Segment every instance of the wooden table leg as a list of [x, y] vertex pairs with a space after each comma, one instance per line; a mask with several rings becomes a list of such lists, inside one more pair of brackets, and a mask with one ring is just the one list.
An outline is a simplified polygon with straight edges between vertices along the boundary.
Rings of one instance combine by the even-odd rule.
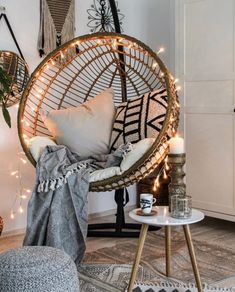
[[191, 234], [190, 230], [189, 225], [183, 225], [184, 233], [187, 244], [190, 257], [192, 266], [194, 273], [195, 278], [197, 286], [199, 292], [203, 292], [203, 290], [200, 275], [197, 264], [196, 259], [195, 253], [192, 240]]
[[169, 277], [170, 277], [171, 267], [171, 227], [169, 226], [165, 226], [165, 245], [166, 261], [166, 276]]
[[138, 269], [139, 263], [140, 261], [143, 248], [147, 233], [148, 229], [148, 225], [147, 224], [143, 224], [141, 228], [141, 230], [139, 238], [137, 251], [135, 257], [134, 263], [132, 269], [131, 276], [128, 287], [128, 292], [132, 292]]

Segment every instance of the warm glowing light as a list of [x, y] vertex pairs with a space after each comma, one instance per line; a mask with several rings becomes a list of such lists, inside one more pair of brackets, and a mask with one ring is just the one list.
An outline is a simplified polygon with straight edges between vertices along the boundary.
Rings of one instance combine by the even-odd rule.
[[15, 108], [19, 108], [19, 104], [15, 104], [14, 106]]
[[128, 47], [129, 50], [132, 46], [132, 44], [129, 44]]
[[179, 81], [179, 79], [177, 77], [174, 81], [174, 83], [180, 82]]
[[165, 169], [167, 172], [170, 168], [167, 162], [165, 160]]
[[40, 79], [42, 82], [45, 81], [45, 78], [41, 77], [40, 78]]
[[46, 66], [46, 69], [50, 69], [50, 67], [48, 63]]
[[155, 69], [156, 68], [158, 64], [155, 62], [154, 64], [153, 62], [152, 68]]
[[16, 218], [15, 217], [13, 210], [10, 215], [10, 217], [12, 220]]
[[113, 47], [116, 47], [117, 46], [117, 42], [118, 41], [114, 40], [113, 45]]
[[33, 108], [32, 106], [31, 109], [34, 113], [35, 109], [34, 106]]
[[23, 134], [23, 138], [27, 138], [29, 137], [25, 134]]
[[21, 195], [20, 198], [25, 199], [27, 199], [27, 196], [25, 195]]
[[177, 86], [176, 90], [179, 91], [181, 90], [181, 86]]
[[62, 51], [60, 53], [62, 60], [64, 57], [64, 55]]
[[157, 54], [163, 53], [165, 50], [165, 49], [166, 48], [162, 47], [158, 49], [160, 50], [157, 51]]
[[55, 61], [53, 60], [51, 60], [51, 64], [54, 66], [55, 65]]
[[29, 189], [25, 189], [26, 192], [29, 193], [32, 191]]
[[18, 175], [15, 176], [18, 180], [19, 176]]
[[17, 174], [18, 172], [18, 170], [14, 171], [12, 171], [11, 174], [11, 176], [13, 176]]
[[153, 190], [156, 191], [160, 185], [159, 179], [160, 177], [160, 175], [158, 175], [154, 182]]
[[79, 44], [82, 42], [78, 41], [76, 43], [77, 45], [81, 45]]
[[19, 213], [23, 214], [24, 212], [24, 210], [21, 205], [19, 208]]
[[164, 73], [162, 71], [160, 74], [160, 77], [163, 77], [164, 75]]
[[102, 41], [100, 39], [98, 39], [97, 44], [100, 44], [98, 45], [102, 44]]
[[176, 101], [176, 105], [179, 109], [180, 108], [180, 104], [177, 102]]
[[26, 164], [27, 162], [25, 159], [21, 158], [19, 159], [23, 162], [22, 163]]
[[163, 174], [163, 178], [166, 179], [167, 179], [167, 177], [166, 170], [164, 168]]

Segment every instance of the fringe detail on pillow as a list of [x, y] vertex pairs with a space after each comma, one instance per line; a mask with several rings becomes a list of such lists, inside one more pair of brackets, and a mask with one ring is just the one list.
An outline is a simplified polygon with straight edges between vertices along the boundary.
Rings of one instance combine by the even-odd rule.
[[54, 190], [59, 188], [68, 182], [68, 179], [72, 174], [80, 172], [83, 169], [85, 169], [89, 167], [89, 163], [81, 163], [74, 168], [70, 170], [64, 175], [54, 179], [48, 179], [40, 182], [37, 188], [37, 191], [40, 192], [47, 192], [50, 190], [54, 191]]

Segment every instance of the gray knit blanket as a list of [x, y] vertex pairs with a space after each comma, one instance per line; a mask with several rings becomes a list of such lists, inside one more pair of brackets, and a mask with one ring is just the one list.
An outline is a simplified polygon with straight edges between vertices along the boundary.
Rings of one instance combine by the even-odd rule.
[[131, 143], [122, 146], [111, 154], [105, 155], [98, 155], [82, 160], [77, 154], [71, 153], [69, 149], [64, 146], [47, 146], [41, 156], [37, 164], [36, 171], [36, 184], [28, 205], [27, 226], [26, 235], [23, 244], [27, 246], [49, 246], [61, 249], [71, 256], [76, 264], [80, 264], [84, 254], [88, 222], [88, 206], [87, 197], [89, 189], [89, 176], [92, 171], [113, 166], [119, 166], [124, 155], [131, 150]]

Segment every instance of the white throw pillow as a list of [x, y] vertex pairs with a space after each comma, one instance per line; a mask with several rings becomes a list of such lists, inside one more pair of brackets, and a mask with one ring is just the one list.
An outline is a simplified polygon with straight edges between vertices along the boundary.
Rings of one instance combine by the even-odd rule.
[[141, 140], [135, 144], [133, 144], [133, 149], [125, 155], [122, 161], [120, 166], [121, 172], [123, 172], [127, 170], [143, 156], [150, 148], [153, 144], [155, 140], [154, 138], [146, 138], [142, 140]]
[[66, 145], [72, 152], [76, 152], [82, 157], [86, 157], [95, 154], [107, 154], [109, 151], [109, 145], [115, 114], [115, 108], [113, 98], [113, 92], [112, 87], [102, 92], [92, 99], [82, 104], [77, 107], [59, 110], [52, 110], [45, 116], [44, 121], [45, 124], [58, 144]]
[[28, 144], [30, 152], [32, 155], [35, 161], [37, 162], [44, 149], [47, 145], [53, 146], [57, 144], [51, 139], [47, 137], [38, 136], [34, 136], [36, 137], [32, 137], [29, 141], [29, 144]]
[[93, 182], [99, 181], [115, 176], [115, 175], [119, 175], [121, 174], [120, 169], [120, 167], [116, 167], [118, 166], [114, 167], [110, 167], [105, 169], [97, 170], [91, 173], [90, 176], [90, 180], [88, 181]]

